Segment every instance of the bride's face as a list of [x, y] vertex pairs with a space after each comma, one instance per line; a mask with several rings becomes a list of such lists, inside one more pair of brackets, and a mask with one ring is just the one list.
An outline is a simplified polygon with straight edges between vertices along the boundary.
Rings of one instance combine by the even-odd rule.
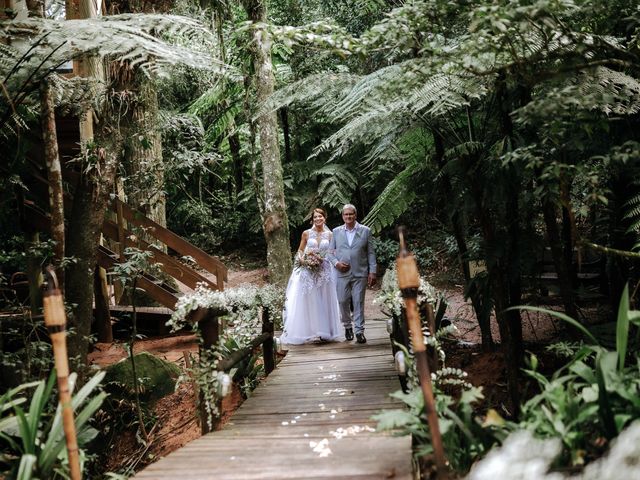
[[313, 223], [315, 227], [320, 227], [324, 226], [325, 222], [325, 218], [322, 214], [318, 212], [314, 212], [313, 217]]

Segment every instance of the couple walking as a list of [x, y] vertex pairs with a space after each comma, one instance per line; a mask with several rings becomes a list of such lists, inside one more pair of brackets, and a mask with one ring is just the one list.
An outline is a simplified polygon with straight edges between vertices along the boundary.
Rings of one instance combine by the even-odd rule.
[[[286, 292], [284, 319], [284, 331], [281, 339], [284, 344], [298, 344], [342, 340], [344, 328], [344, 338], [349, 341], [355, 338], [358, 343], [366, 343], [364, 332], [364, 303], [366, 287], [376, 283], [376, 262], [370, 229], [357, 222], [357, 211], [354, 205], [348, 204], [341, 209], [344, 224], [331, 231], [326, 225], [326, 212], [320, 208], [313, 209], [312, 227], [304, 232], [296, 255], [298, 265], [290, 277]], [[312, 269], [305, 265], [311, 256], [320, 264]]]

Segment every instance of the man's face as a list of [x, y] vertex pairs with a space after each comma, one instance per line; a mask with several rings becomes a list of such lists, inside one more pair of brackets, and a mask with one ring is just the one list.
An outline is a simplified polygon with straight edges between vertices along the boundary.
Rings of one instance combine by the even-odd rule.
[[356, 220], [356, 212], [352, 209], [345, 209], [342, 214], [342, 217], [345, 223], [345, 224], [348, 228], [352, 228], [355, 224]]

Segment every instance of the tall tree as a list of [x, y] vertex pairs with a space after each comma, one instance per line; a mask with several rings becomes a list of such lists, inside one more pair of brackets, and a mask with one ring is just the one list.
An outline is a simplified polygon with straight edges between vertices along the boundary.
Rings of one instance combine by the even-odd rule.
[[[260, 143], [260, 154], [263, 178], [263, 229], [267, 245], [267, 260], [271, 280], [275, 283], [284, 284], [289, 276], [292, 265], [288, 223], [284, 194], [283, 174], [280, 154], [277, 116], [275, 112], [259, 113], [256, 120]], [[271, 53], [272, 40], [269, 32], [263, 26], [267, 20], [266, 3], [262, 0], [242, 0], [242, 4], [246, 11], [248, 17], [254, 24], [250, 49], [253, 67], [253, 83], [255, 88], [257, 105], [264, 105], [273, 92], [275, 83]]]

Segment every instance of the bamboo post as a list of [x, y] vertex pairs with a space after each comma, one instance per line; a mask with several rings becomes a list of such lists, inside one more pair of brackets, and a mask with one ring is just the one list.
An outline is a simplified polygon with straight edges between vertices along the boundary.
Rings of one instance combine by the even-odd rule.
[[53, 267], [49, 266], [47, 270], [47, 288], [43, 298], [45, 324], [51, 339], [57, 376], [57, 381], [59, 393], [59, 402], [61, 406], [63, 425], [66, 441], [71, 480], [81, 480], [81, 475], [79, 455], [69, 383], [69, 367], [67, 351], [65, 328], [66, 324], [66, 315], [62, 296]]
[[397, 259], [397, 274], [398, 282], [405, 304], [405, 311], [409, 328], [420, 383], [424, 398], [425, 406], [431, 437], [438, 477], [443, 478], [446, 474], [447, 464], [442, 443], [429, 368], [426, 349], [422, 333], [420, 317], [417, 305], [417, 298], [420, 279], [415, 258], [406, 248], [404, 237], [404, 232], [399, 230], [400, 250]]

